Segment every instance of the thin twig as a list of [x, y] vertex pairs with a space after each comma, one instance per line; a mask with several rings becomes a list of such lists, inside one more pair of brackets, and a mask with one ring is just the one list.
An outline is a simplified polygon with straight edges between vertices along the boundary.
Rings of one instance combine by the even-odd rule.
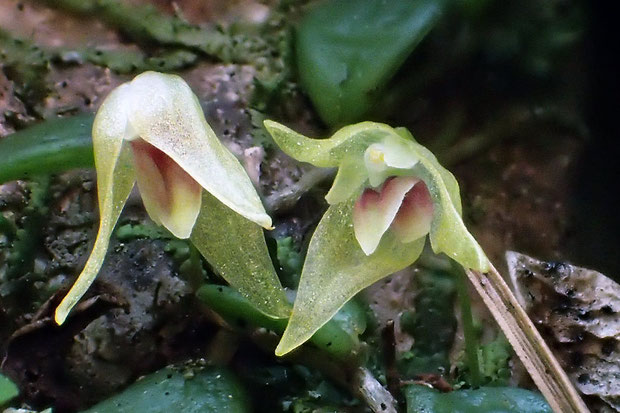
[[588, 412], [587, 408], [565, 373], [525, 312], [518, 302], [499, 272], [490, 263], [490, 271], [486, 273], [470, 270], [466, 271], [468, 277], [492, 314], [539, 389], [545, 397], [553, 410], [559, 413]]

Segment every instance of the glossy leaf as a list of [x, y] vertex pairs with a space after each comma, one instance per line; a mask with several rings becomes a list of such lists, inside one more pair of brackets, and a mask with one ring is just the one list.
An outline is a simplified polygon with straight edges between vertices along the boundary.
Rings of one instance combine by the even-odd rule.
[[229, 370], [215, 367], [167, 367], [141, 378], [123, 391], [96, 405], [82, 412], [85, 413], [131, 413], [138, 412], [161, 413], [175, 412], [194, 413], [205, 412], [244, 413], [252, 411], [248, 395], [240, 382]]
[[[319, 329], [309, 340], [313, 345], [337, 359], [344, 360], [351, 360], [359, 354], [360, 344], [358, 336], [364, 332], [366, 328], [365, 314], [360, 305], [353, 301], [349, 301], [333, 318]], [[287, 326], [288, 319], [274, 319], [257, 310], [255, 306], [230, 287], [210, 284], [205, 284], [196, 292], [196, 296], [211, 309], [224, 318], [231, 326], [248, 325], [257, 328], [265, 328], [278, 334], [282, 334]]]
[[436, 23], [444, 6], [444, 0], [393, 0], [389, 1], [373, 0], [327, 0], [310, 10], [301, 22], [297, 37], [297, 64], [301, 81], [323, 120], [330, 125], [339, 125], [357, 121], [371, 108], [385, 85], [408, 56]]
[[298, 292], [289, 324], [276, 350], [277, 355], [286, 354], [306, 341], [322, 326], [329, 321], [340, 308], [358, 292], [382, 278], [405, 267], [415, 261], [421, 253], [424, 243], [424, 239], [405, 244], [400, 242], [390, 232], [386, 233], [375, 252], [368, 256], [362, 251], [354, 235], [352, 223], [353, 201], [349, 201], [330, 206], [318, 225], [311, 239], [302, 273]]
[[551, 409], [540, 394], [528, 390], [511, 387], [483, 387], [473, 390], [464, 390], [442, 393], [426, 386], [414, 384], [404, 387], [404, 392], [407, 403], [407, 413], [494, 413], [498, 412], [509, 413], [519, 413], [523, 412], [534, 413], [552, 413]]
[[17, 387], [11, 380], [4, 376], [5, 375], [0, 374], [0, 407], [4, 405], [7, 402], [11, 400], [19, 395], [19, 391]]
[[91, 137], [91, 132], [93, 121], [93, 116], [89, 114], [71, 117], [48, 120], [4, 137], [0, 141], [0, 183], [20, 179], [27, 179], [39, 174], [47, 174], [65, 171], [72, 168], [85, 168], [94, 166]]
[[237, 214], [233, 213], [212, 195], [203, 190], [202, 201], [202, 208], [191, 235], [190, 239], [199, 251], [220, 275], [256, 307], [265, 314], [278, 318], [288, 318], [290, 314], [290, 305], [282, 288], [270, 258], [262, 229], [252, 222]]

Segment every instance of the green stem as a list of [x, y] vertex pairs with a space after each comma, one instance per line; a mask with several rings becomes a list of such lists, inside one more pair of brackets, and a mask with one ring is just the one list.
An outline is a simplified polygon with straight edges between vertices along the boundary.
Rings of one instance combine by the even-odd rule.
[[470, 384], [474, 387], [478, 387], [482, 385], [482, 379], [480, 371], [480, 366], [478, 354], [478, 335], [473, 324], [473, 319], [470, 299], [464, 272], [459, 266], [453, 264], [455, 277], [455, 282], [458, 294], [458, 298], [461, 311], [461, 319], [463, 324], [463, 328], [465, 340], [465, 347], [466, 361], [470, 374]]

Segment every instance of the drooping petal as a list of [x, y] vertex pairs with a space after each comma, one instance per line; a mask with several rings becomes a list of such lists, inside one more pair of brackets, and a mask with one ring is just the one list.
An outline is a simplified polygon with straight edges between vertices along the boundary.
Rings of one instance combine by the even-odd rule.
[[322, 326], [331, 319], [334, 315], [346, 302], [363, 289], [386, 276], [402, 269], [412, 263], [419, 257], [424, 245], [424, 238], [407, 244], [401, 243], [389, 230], [384, 236], [373, 254], [367, 256], [360, 248], [351, 225], [353, 210], [353, 200], [330, 206], [315, 230], [309, 245], [292, 314], [281, 341], [276, 349], [276, 355], [286, 354], [305, 342]]
[[200, 210], [201, 202], [201, 186], [175, 162], [163, 152], [141, 139], [136, 139], [131, 142], [136, 170], [137, 182], [145, 208], [153, 221], [166, 227], [174, 235], [179, 238], [188, 238], [190, 235]]
[[106, 98], [98, 112], [93, 125], [93, 144], [97, 174], [97, 181], [100, 219], [99, 229], [95, 243], [86, 265], [70, 290], [57, 308], [55, 315], [55, 321], [59, 324], [63, 323], [70, 311], [84, 294], [94, 280], [104, 260], [112, 231], [135, 182], [131, 151], [127, 144], [123, 142], [126, 128], [126, 120], [124, 111], [117, 109], [126, 98], [127, 87], [121, 86], [114, 91]]
[[380, 243], [381, 239], [392, 223], [397, 214], [406, 195], [414, 186], [419, 180], [412, 177], [398, 177], [387, 180], [378, 192], [372, 189], [366, 189], [355, 203], [353, 214], [353, 223], [355, 236], [360, 246], [366, 255], [372, 254]]
[[431, 197], [427, 187], [422, 181], [418, 181], [406, 195], [398, 212], [390, 228], [402, 242], [407, 243], [425, 236], [430, 232], [433, 215], [433, 205]]
[[213, 196], [204, 190], [202, 196], [202, 207], [190, 238], [192, 242], [209, 263], [230, 285], [234, 287], [257, 308], [268, 316], [275, 318], [287, 318], [290, 314], [290, 306], [270, 259], [262, 228], [238, 214], [233, 213]]
[[129, 85], [131, 92], [127, 104], [127, 112], [133, 135], [127, 138], [140, 137], [166, 154], [206, 190], [231, 209], [250, 220], [266, 228], [271, 228], [271, 218], [266, 213], [261, 201], [244, 168], [231, 152], [220, 142], [215, 133], [206, 121], [198, 100], [189, 87], [179, 76], [147, 72], [136, 77]]

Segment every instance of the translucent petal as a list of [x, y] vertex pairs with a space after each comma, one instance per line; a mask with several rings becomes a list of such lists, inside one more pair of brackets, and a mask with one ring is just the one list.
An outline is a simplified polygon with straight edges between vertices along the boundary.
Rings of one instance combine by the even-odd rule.
[[123, 140], [126, 125], [124, 112], [116, 110], [125, 98], [126, 87], [122, 86], [111, 93], [102, 105], [95, 119], [93, 129], [93, 143], [97, 176], [100, 222], [98, 234], [92, 251], [84, 268], [72, 287], [56, 310], [55, 319], [58, 324], [62, 324], [72, 309], [93, 282], [104, 260], [112, 231], [135, 182], [135, 176], [133, 171], [131, 150]]
[[250, 220], [266, 228], [271, 228], [271, 219], [266, 213], [258, 195], [242, 165], [235, 157], [219, 140], [204, 118], [203, 112], [196, 97], [188, 86], [179, 76], [147, 72], [136, 77], [129, 85], [131, 89], [127, 102], [127, 114], [131, 126], [130, 131], [135, 135], [127, 138], [140, 137], [169, 156], [198, 183], [228, 207]]
[[353, 221], [355, 236], [365, 254], [368, 255], [372, 254], [378, 246], [381, 239], [392, 223], [397, 214], [408, 191], [412, 189], [419, 180], [412, 177], [398, 177], [387, 180], [378, 192], [371, 189], [366, 189], [355, 203], [353, 214]]
[[273, 267], [265, 241], [262, 228], [238, 214], [233, 213], [211, 194], [203, 190], [202, 199], [202, 207], [190, 238], [192, 242], [209, 263], [230, 285], [234, 287], [257, 308], [267, 315], [276, 318], [287, 318], [290, 314], [290, 305]]
[[416, 260], [422, 251], [424, 238], [405, 244], [396, 239], [390, 232], [386, 233], [375, 252], [369, 256], [360, 249], [352, 228], [353, 200], [330, 206], [317, 227], [311, 239], [293, 311], [286, 330], [276, 350], [277, 355], [286, 354], [305, 342], [323, 325], [351, 298], [361, 290], [390, 274], [402, 269]]
[[141, 139], [134, 139], [131, 143], [138, 184], [144, 205], [151, 219], [169, 229], [172, 234], [179, 238], [189, 238], [201, 207], [201, 186], [187, 173], [169, 157], [158, 149]]
[[425, 236], [429, 233], [433, 216], [433, 203], [429, 192], [425, 184], [420, 181], [415, 184], [411, 190], [407, 193], [397, 214], [390, 228], [402, 242], [410, 242]]

